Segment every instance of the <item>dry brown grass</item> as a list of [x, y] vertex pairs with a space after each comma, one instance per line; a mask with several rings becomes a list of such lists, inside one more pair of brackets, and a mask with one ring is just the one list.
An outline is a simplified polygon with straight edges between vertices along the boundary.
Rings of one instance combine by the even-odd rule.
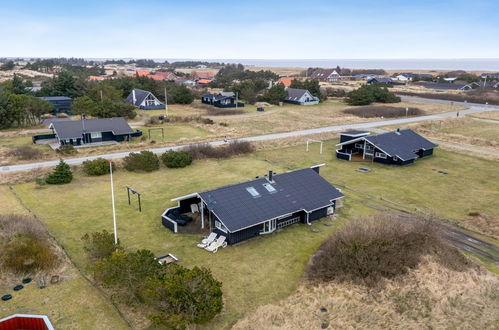
[[487, 215], [479, 213], [473, 216], [470, 213], [470, 216], [459, 222], [459, 225], [467, 229], [487, 235], [499, 240], [499, 216]]
[[[373, 292], [362, 286], [351, 284], [325, 284], [313, 287], [304, 284], [291, 296], [276, 304], [264, 305], [236, 324], [233, 329], [318, 329], [325, 320], [331, 329], [419, 329], [423, 328], [452, 329], [489, 329], [496, 328], [499, 321], [497, 311], [499, 307], [499, 278], [485, 270], [475, 267], [464, 272], [454, 271], [443, 267], [431, 258], [425, 258], [424, 262], [417, 268], [400, 278], [389, 281], [383, 291]], [[319, 310], [326, 307], [328, 312], [324, 313]]]
[[424, 114], [422, 110], [418, 108], [411, 108], [407, 107], [407, 112], [405, 107], [385, 106], [380, 106], [382, 105], [374, 106], [369, 105], [369, 106], [354, 107], [346, 109], [344, 113], [355, 115], [362, 118], [370, 118], [377, 117], [392, 118], [408, 116], [420, 116]]

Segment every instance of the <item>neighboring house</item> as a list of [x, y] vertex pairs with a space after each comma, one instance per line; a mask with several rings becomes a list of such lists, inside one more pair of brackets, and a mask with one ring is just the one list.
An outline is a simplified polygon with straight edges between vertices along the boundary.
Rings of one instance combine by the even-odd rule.
[[315, 80], [332, 82], [340, 80], [341, 77], [339, 73], [334, 69], [317, 69], [310, 75], [310, 79], [315, 79]]
[[7, 317], [0, 319], [0, 329], [7, 330], [23, 329], [26, 330], [54, 330], [54, 328], [47, 316], [43, 315], [19, 314], [14, 314]]
[[241, 183], [230, 185], [199, 193], [194, 193], [176, 198], [171, 200], [178, 202], [178, 206], [166, 210], [162, 215], [162, 224], [176, 233], [178, 224], [169, 215], [173, 211], [184, 213], [191, 212], [191, 205], [195, 205], [199, 209], [202, 228], [207, 227], [216, 233], [225, 236], [228, 244], [235, 244], [254, 237], [272, 233], [280, 229], [296, 223], [309, 224], [334, 213], [337, 200], [345, 196], [320, 175], [319, 171], [320, 165], [280, 174], [276, 174], [269, 170], [269, 175]]
[[368, 159], [374, 162], [397, 165], [405, 165], [413, 163], [418, 158], [425, 157], [433, 154], [433, 150], [437, 145], [424, 138], [410, 129], [398, 129], [394, 131], [376, 135], [372, 135], [368, 132], [354, 131], [349, 131], [341, 133], [339, 147], [336, 151], [337, 158], [350, 161], [353, 157], [361, 159]]
[[368, 80], [367, 79], [367, 84], [371, 84], [369, 85], [376, 84], [381, 84], [393, 86], [396, 85], [405, 85], [405, 83], [401, 82], [394, 81], [392, 78], [386, 77], [375, 77]]
[[150, 70], [137, 70], [136, 69], [135, 74], [138, 77], [143, 76], [147, 76], [151, 73]]
[[172, 80], [174, 81], [178, 79], [178, 77], [172, 72], [154, 72], [156, 73], [147, 75], [147, 77], [157, 81], [165, 81]]
[[212, 82], [212, 80], [208, 79], [200, 79], [195, 82], [198, 84], [202, 84], [200, 85], [208, 84]]
[[484, 78], [491, 79], [499, 79], [499, 73], [483, 73], [481, 76], [482, 79], [486, 79]]
[[126, 99], [126, 102], [130, 103], [142, 110], [146, 110], [163, 109], [165, 108], [164, 104], [159, 101], [151, 92], [138, 89], [133, 89], [130, 93]]
[[318, 104], [320, 100], [319, 99], [319, 98], [312, 95], [308, 90], [302, 89], [290, 88], [286, 88], [286, 91], [288, 95], [283, 101], [287, 103], [297, 104], [302, 105], [311, 105]]
[[194, 72], [192, 76], [194, 80], [210, 80], [210, 81], [214, 79], [215, 78], [215, 74], [210, 72]]
[[205, 104], [209, 104], [221, 108], [227, 108], [236, 107], [244, 107], [244, 103], [238, 102], [236, 95], [232, 92], [221, 92], [217, 94], [208, 93], [201, 96], [201, 102]]
[[[290, 77], [282, 77], [278, 79], [276, 83], [280, 83], [286, 87], [290, 87], [292, 83], [292, 81], [296, 78]], [[268, 86], [271, 87], [273, 86]]]
[[458, 89], [463, 90], [470, 90], [478, 88], [482, 86], [480, 83], [476, 82], [472, 82], [472, 83], [467, 84], [463, 86], [460, 88]]
[[[85, 144], [109, 141], [118, 141], [116, 142], [130, 141], [134, 133], [134, 132], [123, 117], [113, 117], [115, 118], [92, 119], [87, 119], [52, 122], [49, 126], [55, 136], [51, 137], [56, 139], [60, 145], [65, 145], [67, 144], [76, 146]], [[34, 142], [41, 139], [36, 136], [32, 138]]]
[[377, 78], [379, 76], [375, 74], [357, 74], [350, 77], [354, 80], [368, 80], [373, 78]]
[[61, 113], [65, 113], [70, 114], [73, 100], [72, 98], [65, 96], [48, 96], [46, 97], [38, 97], [41, 99], [49, 102], [53, 104], [54, 106], [53, 114]]
[[105, 75], [103, 76], [91, 76], [93, 75], [87, 77], [88, 82], [89, 81], [102, 81], [108, 79], [109, 79], [109, 77]]
[[192, 87], [196, 85], [196, 82], [194, 80], [188, 79], [179, 79], [175, 80], [175, 83], [187, 86], [191, 86]]
[[440, 83], [429, 82], [421, 84], [426, 88], [432, 89], [447, 90], [458, 90], [463, 88], [467, 85], [462, 84], [450, 83]]

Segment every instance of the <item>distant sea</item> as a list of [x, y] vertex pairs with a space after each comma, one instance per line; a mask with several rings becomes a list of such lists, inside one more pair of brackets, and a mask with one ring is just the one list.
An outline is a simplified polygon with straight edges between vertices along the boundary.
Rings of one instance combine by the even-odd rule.
[[[477, 70], [492, 71], [499, 71], [499, 57], [492, 59], [322, 59], [300, 60], [276, 60], [254, 59], [210, 59], [204, 60], [210, 62], [240, 63], [246, 66], [290, 67], [317, 67], [332, 68], [338, 66], [348, 68], [362, 69], [367, 68], [374, 69], [401, 70], [405, 69], [420, 70], [468, 70], [473, 71]], [[187, 59], [167, 59], [169, 62], [183, 60]]]

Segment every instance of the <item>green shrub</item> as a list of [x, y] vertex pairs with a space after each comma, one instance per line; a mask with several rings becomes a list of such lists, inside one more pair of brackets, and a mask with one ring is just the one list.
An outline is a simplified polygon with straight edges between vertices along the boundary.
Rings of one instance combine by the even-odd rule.
[[222, 283], [214, 279], [209, 269], [196, 267], [189, 269], [176, 264], [172, 264], [164, 268], [162, 275], [156, 278], [149, 277], [146, 281], [142, 290], [142, 297], [148, 305], [154, 308], [155, 312], [151, 313], [150, 318], [155, 325], [165, 327], [169, 329], [183, 329], [189, 324], [203, 324], [213, 319], [223, 309], [222, 289], [221, 291]]
[[150, 318], [156, 326], [172, 329], [185, 329], [190, 323], [199, 324], [206, 323], [215, 317], [223, 308], [222, 290], [222, 283], [214, 279], [209, 269], [196, 267], [189, 269], [177, 264], [161, 265], [155, 259], [153, 253], [148, 250], [140, 250], [132, 253], [121, 251], [114, 252], [110, 257], [99, 260], [94, 265], [94, 275], [97, 282], [112, 289], [120, 302], [129, 304], [138, 303], [148, 308]]
[[56, 148], [56, 152], [62, 155], [71, 155], [76, 153], [77, 151], [74, 147], [74, 146], [70, 144], [60, 146], [57, 150]]
[[246, 154], [254, 152], [254, 147], [250, 142], [246, 141], [232, 141], [229, 143], [221, 146], [215, 147], [206, 143], [197, 144], [188, 146], [184, 150], [188, 152], [192, 157], [194, 159], [202, 159], [211, 158], [222, 159], [227, 158], [238, 155]]
[[71, 182], [73, 178], [73, 174], [72, 173], [69, 165], [67, 164], [62, 160], [61, 159], [58, 165], [57, 165], [52, 173], [48, 175], [45, 181], [48, 184], [66, 184]]
[[90, 235], [87, 233], [81, 238], [84, 243], [84, 249], [92, 260], [97, 260], [109, 257], [116, 251], [121, 249], [120, 245], [119, 240], [116, 246], [114, 240], [114, 235], [105, 230], [104, 231], [91, 233]]
[[169, 168], [182, 168], [187, 166], [191, 164], [192, 162], [192, 155], [185, 151], [176, 151], [170, 150], [161, 155], [161, 160], [163, 161], [164, 165], [168, 167]]
[[401, 101], [401, 99], [387, 89], [387, 87], [383, 87], [372, 85], [364, 85], [348, 93], [345, 101], [350, 105], [368, 105], [374, 102], [385, 103], [396, 103]]
[[129, 171], [140, 172], [138, 171], [150, 172], [159, 169], [159, 159], [155, 154], [150, 151], [142, 151], [138, 153], [131, 153], [124, 158], [125, 169]]
[[[85, 161], [83, 163], [83, 170], [85, 174], [92, 176], [97, 176], [106, 174], [110, 174], [110, 170], [109, 161], [105, 159], [101, 158], [96, 158], [98, 159]], [[111, 161], [113, 172], [115, 169], [115, 165]]]
[[29, 236], [19, 234], [2, 247], [3, 254], [3, 266], [15, 273], [20, 273], [18, 274], [50, 269], [54, 267], [57, 263], [58, 259], [47, 241]]

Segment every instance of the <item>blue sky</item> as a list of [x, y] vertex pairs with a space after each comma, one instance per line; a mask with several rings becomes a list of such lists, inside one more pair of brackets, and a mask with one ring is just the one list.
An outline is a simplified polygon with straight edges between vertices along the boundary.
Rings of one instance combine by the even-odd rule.
[[0, 0], [0, 56], [47, 57], [142, 58], [256, 59], [423, 58], [499, 58], [499, 0], [398, 0], [362, 0], [254, 1], [210, 1], [194, 0], [172, 1], [147, 0], [135, 1], [30, 1]]

